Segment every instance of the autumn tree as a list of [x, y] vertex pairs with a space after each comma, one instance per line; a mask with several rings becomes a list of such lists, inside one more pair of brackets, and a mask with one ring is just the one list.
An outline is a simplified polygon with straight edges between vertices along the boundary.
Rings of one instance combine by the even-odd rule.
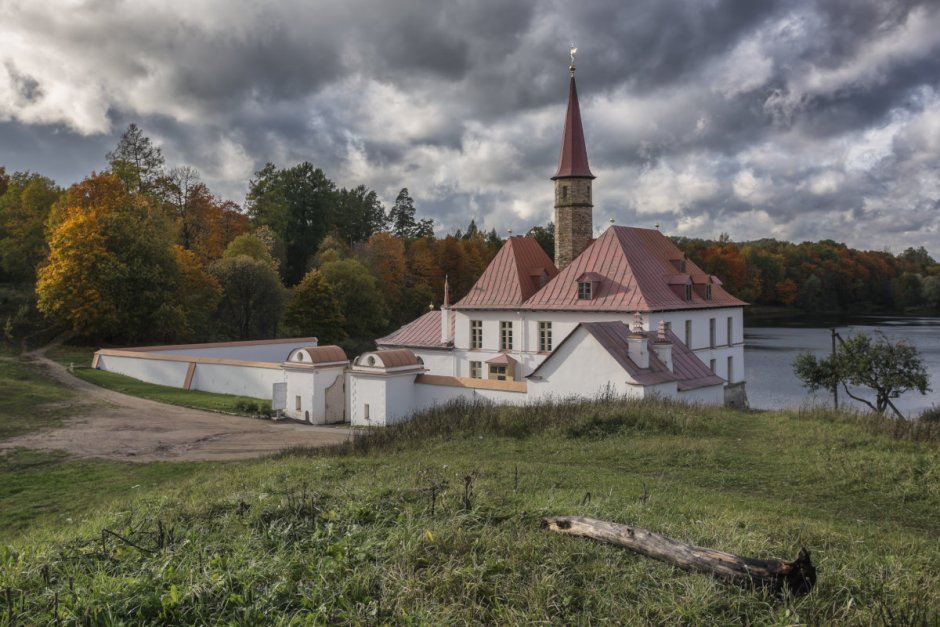
[[297, 337], [316, 336], [321, 344], [334, 344], [347, 337], [344, 328], [346, 323], [339, 300], [318, 270], [312, 270], [291, 290], [284, 313], [284, 325], [286, 334]]
[[272, 266], [276, 268], [277, 265], [267, 245], [257, 234], [251, 233], [245, 233], [232, 240], [226, 248], [222, 255], [223, 258], [233, 258], [244, 255]]
[[47, 253], [45, 227], [51, 208], [62, 192], [51, 180], [43, 176], [26, 172], [17, 172], [7, 179], [7, 191], [0, 198], [0, 275], [11, 281], [34, 282], [38, 265], [45, 260]]
[[371, 272], [378, 280], [378, 284], [383, 293], [384, 299], [391, 315], [397, 323], [400, 319], [400, 311], [406, 271], [404, 254], [405, 248], [403, 240], [388, 233], [376, 233], [371, 236], [368, 241], [361, 249], [361, 257]]
[[[891, 399], [909, 391], [916, 390], [923, 394], [930, 390], [928, 371], [916, 347], [905, 340], [893, 342], [882, 336], [875, 340], [865, 334], [856, 334], [841, 342], [835, 353], [819, 361], [812, 352], [804, 352], [798, 355], [793, 365], [795, 373], [811, 391], [825, 389], [831, 392], [840, 385], [848, 396], [866, 405], [879, 413], [884, 413]], [[850, 385], [868, 388], [875, 394], [874, 402], [856, 395]]]
[[296, 166], [281, 170], [269, 162], [250, 183], [246, 206], [249, 215], [256, 225], [268, 225], [285, 246], [285, 262], [282, 272], [288, 285], [296, 284], [306, 274], [311, 256], [323, 238], [334, 226], [336, 217], [337, 193], [335, 185], [323, 172], [307, 161]]
[[145, 136], [142, 131], [135, 123], [131, 123], [121, 137], [115, 150], [106, 155], [112, 172], [118, 179], [124, 188], [125, 192], [148, 193], [157, 192], [164, 173], [164, 159], [160, 148], [153, 145], [149, 137]]
[[137, 341], [169, 336], [174, 333], [167, 320], [178, 321], [189, 314], [180, 290], [181, 271], [173, 247], [173, 233], [162, 210], [155, 206], [151, 197], [127, 191], [116, 175], [105, 173], [92, 176], [70, 188], [59, 205], [50, 226], [48, 262], [40, 269], [37, 283], [38, 307], [45, 315], [63, 323], [80, 335], [112, 340]]

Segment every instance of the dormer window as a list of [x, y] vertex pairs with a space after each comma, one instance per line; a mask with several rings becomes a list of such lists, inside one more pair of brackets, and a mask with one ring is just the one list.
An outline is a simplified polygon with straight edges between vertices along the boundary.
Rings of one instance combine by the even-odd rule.
[[687, 270], [686, 269], [686, 258], [685, 260], [684, 258], [680, 260], [679, 265], [679, 271], [684, 274]]
[[579, 281], [578, 284], [578, 300], [592, 300], [592, 283], [589, 281]]
[[705, 299], [710, 301], [711, 299], [712, 301], [712, 285], [710, 284], [706, 284], [705, 289]]
[[693, 289], [691, 284], [686, 284], [685, 287], [685, 300], [687, 301], [691, 301], [692, 299], [692, 293]]

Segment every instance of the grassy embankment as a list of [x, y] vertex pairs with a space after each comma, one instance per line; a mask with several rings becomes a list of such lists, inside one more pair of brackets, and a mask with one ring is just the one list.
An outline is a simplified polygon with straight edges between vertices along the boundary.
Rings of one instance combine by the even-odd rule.
[[119, 392], [160, 402], [198, 409], [242, 415], [254, 415], [270, 413], [270, 401], [194, 390], [187, 390], [148, 383], [115, 373], [90, 368], [95, 349], [67, 346], [59, 346], [49, 351], [47, 356], [67, 367], [72, 367], [75, 376], [99, 386]]
[[[146, 491], [164, 483], [189, 474], [196, 466], [192, 464], [168, 464], [132, 465], [92, 460], [73, 461], [58, 453], [44, 453], [19, 448], [0, 452], [0, 543], [12, 539], [31, 526], [45, 524], [64, 527], [76, 522], [86, 513], [130, 491]], [[15, 436], [58, 426], [64, 416], [78, 415], [92, 408], [77, 405], [71, 391], [46, 379], [30, 364], [9, 353], [0, 352], [0, 442]], [[0, 615], [0, 625], [8, 618]]]
[[[45, 624], [54, 620], [148, 624], [185, 623], [392, 622], [415, 623], [515, 622], [584, 623], [612, 619], [633, 624], [746, 624], [926, 622], [940, 620], [940, 452], [937, 433], [896, 429], [888, 423], [839, 414], [782, 412], [748, 413], [657, 404], [596, 403], [528, 408], [444, 407], [399, 427], [371, 434], [344, 448], [236, 464], [191, 465], [175, 479], [143, 491], [130, 489], [136, 478], [101, 488], [114, 500], [70, 524], [36, 520], [29, 532], [0, 549], [0, 592], [9, 587], [12, 608], [0, 593], [0, 619]], [[580, 514], [641, 525], [682, 540], [752, 556], [793, 557], [801, 546], [809, 548], [820, 571], [815, 592], [801, 599], [735, 587], [702, 575], [688, 574], [621, 549], [541, 531], [539, 518], [557, 514]], [[81, 497], [65, 494], [59, 506], [69, 508]]]

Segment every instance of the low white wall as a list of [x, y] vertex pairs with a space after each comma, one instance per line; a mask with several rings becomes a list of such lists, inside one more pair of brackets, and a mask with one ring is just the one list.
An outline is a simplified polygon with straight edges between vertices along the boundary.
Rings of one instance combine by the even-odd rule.
[[256, 343], [227, 346], [202, 346], [172, 347], [165, 349], [147, 350], [146, 352], [152, 355], [166, 355], [185, 356], [203, 358], [218, 358], [245, 361], [251, 361], [271, 363], [279, 363], [286, 361], [291, 351], [295, 349], [316, 345], [310, 338], [289, 342]]
[[716, 385], [679, 392], [678, 395], [679, 400], [691, 404], [697, 403], [711, 405], [724, 405], [724, 385]]
[[197, 363], [191, 389], [217, 393], [244, 396], [266, 400], [272, 399], [273, 383], [284, 382], [284, 372], [281, 368], [276, 369], [252, 366]]
[[154, 359], [140, 359], [132, 357], [101, 355], [98, 361], [98, 369], [113, 372], [151, 383], [167, 386], [180, 388], [184, 386], [189, 366], [189, 362], [179, 361], [166, 361]]

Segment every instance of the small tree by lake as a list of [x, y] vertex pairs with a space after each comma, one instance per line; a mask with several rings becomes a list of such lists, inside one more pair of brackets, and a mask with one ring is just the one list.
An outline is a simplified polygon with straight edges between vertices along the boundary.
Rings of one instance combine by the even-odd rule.
[[[893, 342], [882, 335], [874, 340], [867, 334], [856, 334], [841, 342], [835, 352], [827, 358], [820, 360], [811, 352], [804, 352], [798, 355], [793, 364], [795, 374], [810, 391], [825, 389], [833, 393], [840, 385], [848, 396], [883, 414], [889, 405], [891, 399], [911, 390], [916, 390], [923, 394], [930, 390], [927, 369], [916, 347], [905, 340]], [[875, 395], [874, 402], [854, 394], [848, 385], [869, 388]]]

